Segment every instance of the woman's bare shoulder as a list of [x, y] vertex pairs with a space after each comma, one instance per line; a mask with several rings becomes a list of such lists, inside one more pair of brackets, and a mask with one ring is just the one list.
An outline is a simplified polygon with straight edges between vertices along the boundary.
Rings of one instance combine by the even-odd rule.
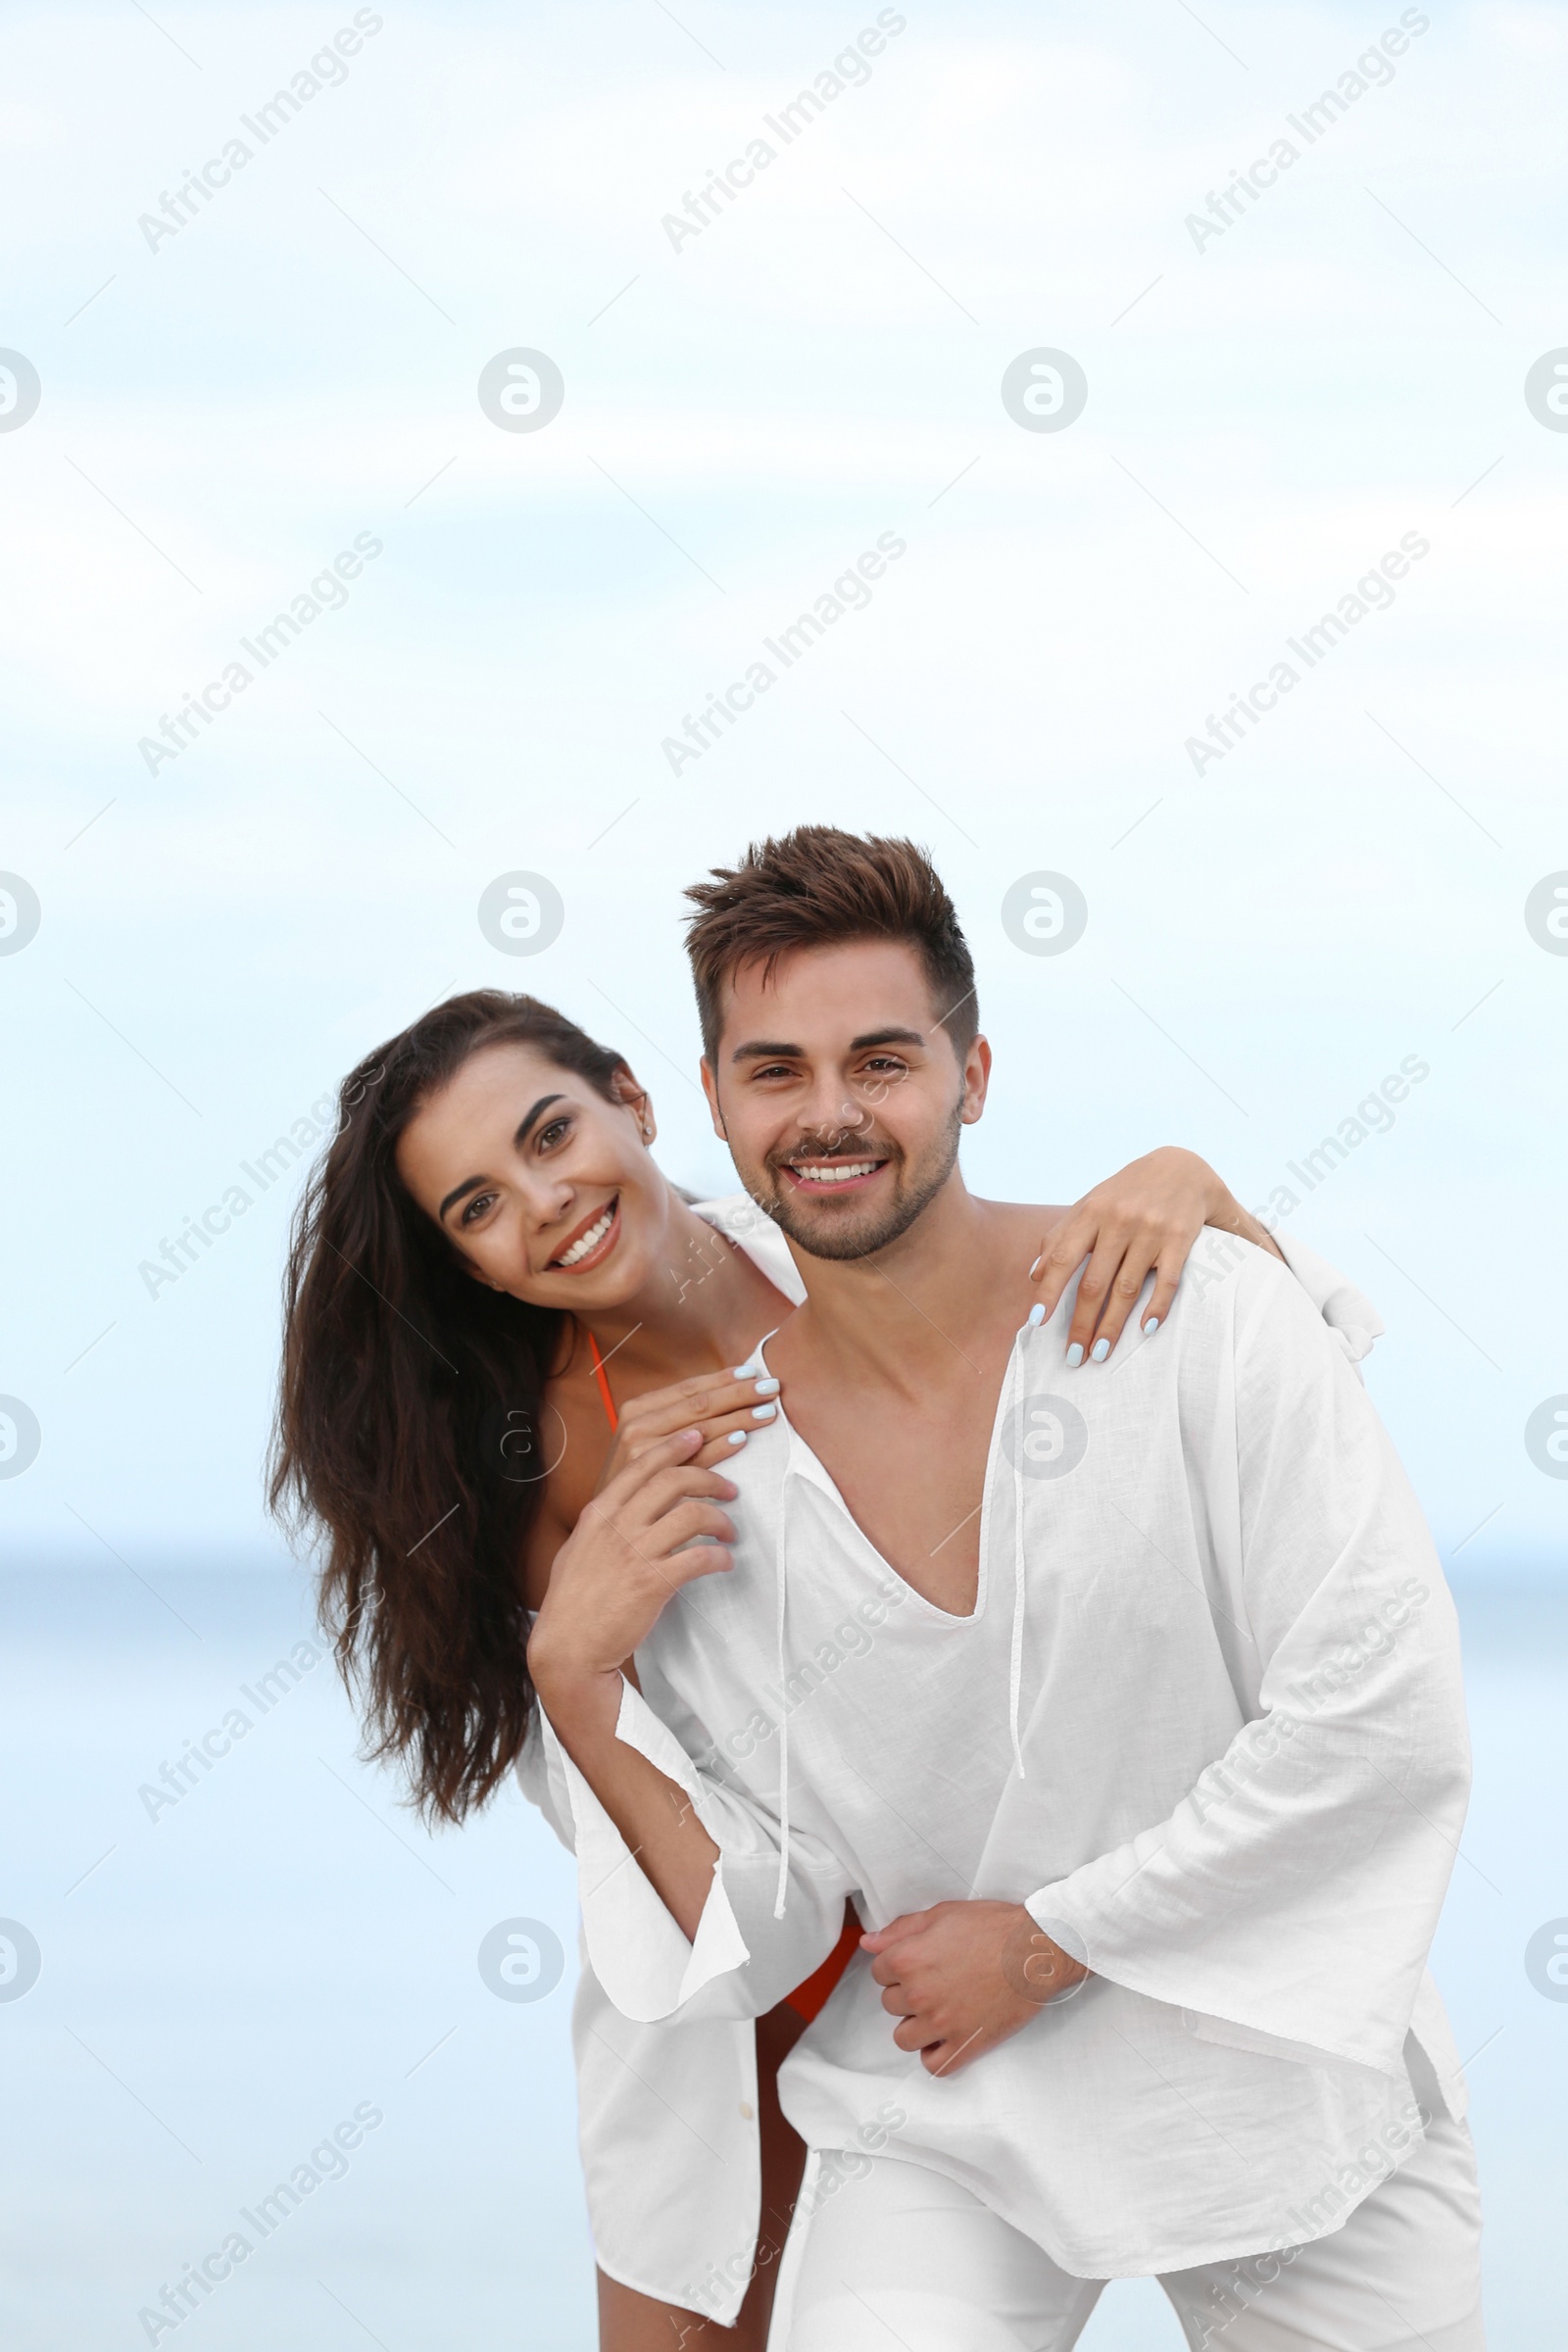
[[612, 1438], [596, 1382], [569, 1367], [547, 1384], [542, 1402], [544, 1457], [549, 1465], [544, 1509], [569, 1532], [597, 1487]]

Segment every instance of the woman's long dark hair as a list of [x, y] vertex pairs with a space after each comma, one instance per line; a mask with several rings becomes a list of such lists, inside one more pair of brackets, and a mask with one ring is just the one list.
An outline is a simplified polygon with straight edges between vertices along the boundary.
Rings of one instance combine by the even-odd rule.
[[460, 1821], [490, 1794], [522, 1750], [533, 1707], [520, 1557], [552, 1456], [542, 1396], [565, 1343], [563, 1312], [531, 1306], [477, 1281], [401, 1182], [393, 1155], [411, 1116], [479, 1049], [514, 1042], [531, 1047], [612, 1102], [622, 1059], [537, 999], [484, 989], [448, 1000], [362, 1061], [341, 1086], [339, 1130], [311, 1177], [295, 1217], [284, 1286], [284, 1345], [269, 1483], [271, 1509], [314, 1542], [319, 1555], [319, 1609], [346, 1682], [361, 1695], [370, 1755], [404, 1759], [416, 1802], [426, 1817]]

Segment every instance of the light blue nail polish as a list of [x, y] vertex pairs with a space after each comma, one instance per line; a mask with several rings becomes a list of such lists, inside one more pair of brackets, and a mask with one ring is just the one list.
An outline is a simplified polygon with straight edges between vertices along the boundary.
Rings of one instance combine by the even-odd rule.
[[744, 1446], [747, 1441], [747, 1434], [743, 1431], [729, 1433], [728, 1442], [733, 1448]]
[[1144, 1322], [1143, 1329], [1145, 1335], [1152, 1335], [1159, 1327], [1159, 1317], [1151, 1316]]
[[778, 1378], [768, 1376], [759, 1378], [756, 1383], [757, 1393], [760, 1396], [775, 1396], [781, 1387]]
[[1068, 1368], [1078, 1368], [1084, 1360], [1084, 1349], [1081, 1344], [1074, 1342], [1067, 1349], [1065, 1360]]
[[768, 1421], [775, 1417], [778, 1407], [773, 1401], [754, 1406], [752, 1413], [753, 1420], [761, 1421]]
[[1102, 1337], [1095, 1343], [1091, 1351], [1092, 1359], [1097, 1362], [1104, 1362], [1110, 1351], [1110, 1343], [1107, 1338]]
[[1045, 1309], [1043, 1304], [1037, 1302], [1029, 1311], [1025, 1328], [1037, 1328], [1045, 1321]]

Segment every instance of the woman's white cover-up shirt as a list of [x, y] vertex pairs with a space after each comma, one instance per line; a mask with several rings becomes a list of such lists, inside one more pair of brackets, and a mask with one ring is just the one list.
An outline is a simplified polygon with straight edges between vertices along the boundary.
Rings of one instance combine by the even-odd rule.
[[[846, 1893], [869, 1926], [949, 1897], [1017, 1900], [1095, 1973], [975, 2066], [939, 2081], [899, 2048], [861, 1954], [779, 2076], [786, 2114], [813, 2147], [853, 2147], [879, 2114], [903, 2117], [885, 2148], [958, 2179], [1078, 2276], [1147, 2274], [1306, 2239], [1346, 2218], [1367, 2150], [1410, 2145], [1405, 2035], [1413, 2029], [1454, 2113], [1462, 2102], [1452, 2042], [1424, 1965], [1462, 1818], [1467, 1769], [1452, 1611], [1418, 1507], [1351, 1365], [1382, 1326], [1353, 1288], [1283, 1237], [1296, 1277], [1249, 1245], [1205, 1234], [1160, 1333], [1128, 1332], [1105, 1367], [1064, 1368], [1071, 1291], [1050, 1325], [1018, 1336], [1003, 1388], [986, 1474], [979, 1596], [969, 1618], [935, 1609], [882, 1562], [784, 1413], [729, 1467], [741, 1490], [733, 1569], [684, 1589], [637, 1655], [642, 1697], [627, 1685], [618, 1731], [687, 1790], [721, 1853], [696, 1940], [689, 1945], [546, 1725], [524, 1779], [577, 1850], [588, 1961], [575, 2013], [582, 2139], [596, 2249], [605, 2270], [649, 2293], [733, 2320], [751, 2266], [760, 2202], [751, 2023], [819, 1964], [838, 1938]], [[743, 1199], [707, 1207], [792, 1298], [801, 1286], [777, 1231]]]

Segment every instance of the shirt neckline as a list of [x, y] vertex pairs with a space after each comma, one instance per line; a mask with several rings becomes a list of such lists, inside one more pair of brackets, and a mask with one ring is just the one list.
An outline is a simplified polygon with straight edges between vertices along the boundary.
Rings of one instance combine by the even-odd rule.
[[[907, 1597], [940, 1625], [956, 1628], [977, 1626], [986, 1614], [990, 1584], [990, 1552], [989, 1538], [994, 1469], [1017, 1345], [1016, 1338], [1004, 1368], [988, 1448], [980, 1512], [978, 1576], [974, 1608], [962, 1615], [945, 1610], [909, 1583], [883, 1554], [857, 1518], [820, 1458], [786, 1414], [780, 1394], [777, 1424], [787, 1439], [789, 1448], [785, 1476], [799, 1469], [828, 1496], [882, 1573], [896, 1583]], [[766, 1370], [765, 1347], [776, 1334], [776, 1329], [760, 1342], [747, 1363], [757, 1362]]]

